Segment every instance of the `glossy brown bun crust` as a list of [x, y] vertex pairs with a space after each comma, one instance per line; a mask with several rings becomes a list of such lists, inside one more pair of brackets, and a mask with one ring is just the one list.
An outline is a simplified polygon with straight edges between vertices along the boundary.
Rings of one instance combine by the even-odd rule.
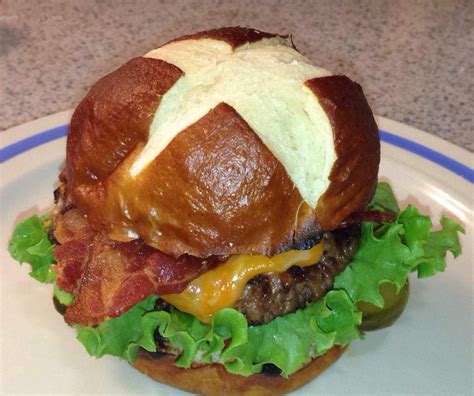
[[306, 84], [318, 98], [329, 119], [332, 124], [337, 158], [329, 177], [330, 185], [318, 202], [316, 210], [316, 215], [323, 229], [335, 229], [346, 218], [352, 213], [365, 208], [372, 196], [377, 182], [378, 168], [380, 157], [380, 143], [378, 135], [378, 130], [371, 111], [361, 87], [345, 76], [333, 76], [308, 80]]
[[[104, 231], [113, 239], [125, 241], [140, 237], [155, 248], [177, 257], [185, 253], [200, 257], [246, 253], [272, 255], [298, 246], [301, 242], [318, 234], [321, 229], [333, 229], [351, 213], [364, 209], [374, 192], [380, 158], [378, 132], [372, 113], [360, 86], [344, 76], [331, 76], [310, 80], [305, 83], [318, 98], [332, 125], [337, 159], [331, 171], [329, 187], [314, 210], [305, 203], [284, 168], [240, 115], [229, 105], [221, 103], [194, 124], [185, 129], [135, 178], [130, 177], [129, 168], [147, 142], [150, 123], [163, 95], [173, 86], [183, 73], [179, 68], [164, 61], [148, 58], [135, 58], [96, 83], [74, 112], [67, 143], [66, 178], [73, 199], [95, 227]], [[251, 29], [239, 28], [222, 28], [179, 39], [211, 38], [226, 41], [233, 47], [275, 36]], [[292, 45], [288, 38], [283, 38], [288, 45]]]
[[158, 355], [141, 350], [133, 366], [156, 381], [196, 394], [211, 395], [249, 395], [256, 396], [285, 394], [303, 386], [315, 378], [326, 368], [339, 358], [345, 348], [335, 346], [325, 354], [311, 361], [308, 365], [286, 378], [277, 375], [255, 374], [247, 377], [231, 374], [220, 364], [209, 364], [187, 369], [179, 368], [174, 365], [174, 357], [170, 355]]

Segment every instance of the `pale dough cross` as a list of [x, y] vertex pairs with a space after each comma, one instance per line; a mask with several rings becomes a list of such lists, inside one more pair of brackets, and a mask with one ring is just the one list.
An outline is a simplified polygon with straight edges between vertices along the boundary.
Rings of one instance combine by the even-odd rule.
[[327, 70], [313, 66], [306, 58], [279, 38], [272, 38], [249, 44], [234, 49], [224, 41], [208, 39], [188, 40], [173, 42], [148, 53], [146, 57], [161, 59], [180, 68], [185, 73], [163, 97], [150, 128], [149, 140], [130, 170], [134, 177], [161, 153], [176, 135], [208, 113], [213, 108], [223, 102], [233, 107], [250, 126], [283, 165], [305, 201], [314, 208], [320, 195], [325, 191], [329, 183], [328, 177], [335, 158], [332, 128], [328, 118], [315, 96], [304, 84], [309, 79], [331, 75]]

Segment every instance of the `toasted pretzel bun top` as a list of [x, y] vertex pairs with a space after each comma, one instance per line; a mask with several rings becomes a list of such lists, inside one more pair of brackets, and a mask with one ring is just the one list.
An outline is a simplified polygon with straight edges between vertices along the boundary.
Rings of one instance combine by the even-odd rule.
[[129, 240], [139, 237], [160, 250], [178, 256], [184, 253], [200, 256], [248, 253], [269, 255], [289, 249], [323, 229], [332, 229], [353, 212], [364, 208], [372, 196], [376, 181], [380, 154], [377, 126], [360, 86], [343, 76], [332, 76], [328, 71], [314, 66], [295, 49], [288, 38], [243, 28], [223, 28], [180, 38], [129, 62], [97, 82], [75, 111], [68, 139], [66, 176], [69, 190], [80, 208], [87, 214], [91, 222], [117, 240]]

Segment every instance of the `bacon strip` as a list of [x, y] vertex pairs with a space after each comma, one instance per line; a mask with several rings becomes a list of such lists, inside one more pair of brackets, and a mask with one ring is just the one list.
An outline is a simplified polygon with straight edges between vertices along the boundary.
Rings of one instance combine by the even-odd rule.
[[365, 221], [380, 223], [385, 222], [392, 222], [396, 219], [396, 215], [390, 212], [379, 211], [373, 210], [367, 210], [365, 211], [357, 212], [352, 214], [341, 223], [340, 228], [344, 228], [355, 224], [359, 224]]
[[70, 293], [74, 292], [83, 274], [88, 252], [89, 248], [89, 244], [84, 240], [71, 240], [62, 245], [57, 246], [55, 250], [55, 255], [57, 263], [55, 267], [57, 272], [56, 283], [60, 289]]
[[138, 240], [130, 242], [116, 242], [99, 233], [88, 231], [78, 225], [83, 225], [84, 219], [74, 213], [58, 221], [60, 234], [69, 236], [66, 241], [55, 249], [57, 278], [56, 282], [60, 288], [75, 295], [73, 302], [67, 309], [64, 317], [68, 324], [96, 325], [108, 318], [117, 317], [150, 295], [161, 295], [182, 292], [190, 282], [215, 263], [215, 259], [200, 259], [186, 254], [176, 259], [159, 251]]

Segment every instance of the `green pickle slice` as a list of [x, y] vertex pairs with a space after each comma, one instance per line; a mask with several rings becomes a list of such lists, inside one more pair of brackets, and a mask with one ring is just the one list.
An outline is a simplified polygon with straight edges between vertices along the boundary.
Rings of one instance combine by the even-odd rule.
[[370, 303], [364, 302], [358, 302], [357, 307], [363, 313], [360, 329], [363, 331], [370, 331], [380, 329], [392, 325], [402, 313], [408, 300], [409, 294], [409, 284], [407, 279], [407, 283], [403, 286], [398, 294], [397, 294], [395, 286], [391, 283], [384, 283], [379, 286], [379, 291], [385, 302], [384, 307], [380, 308]]

